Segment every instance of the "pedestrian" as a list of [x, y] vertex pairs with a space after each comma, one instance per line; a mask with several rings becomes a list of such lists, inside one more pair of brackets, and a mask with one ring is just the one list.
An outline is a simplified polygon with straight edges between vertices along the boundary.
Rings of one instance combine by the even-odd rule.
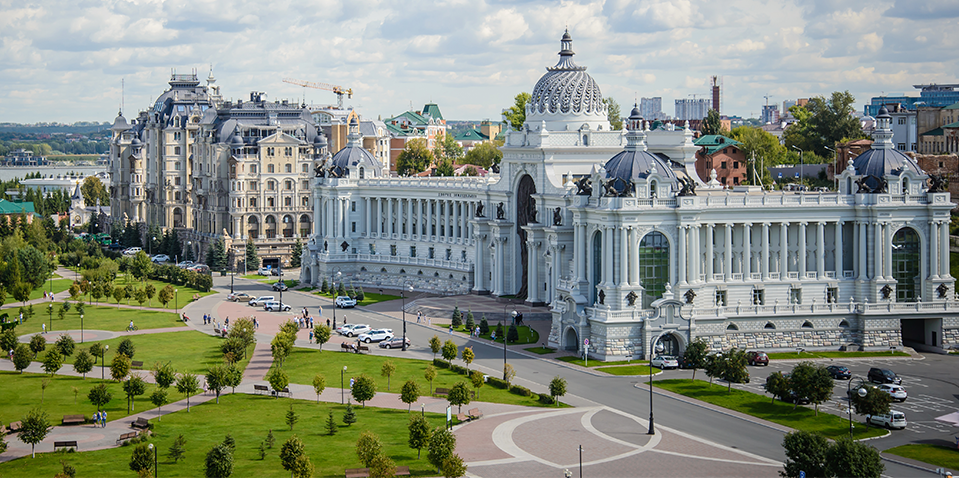
[[312, 329], [314, 328], [314, 320], [312, 316], [310, 316], [309, 319], [309, 328]]
[[350, 390], [352, 390], [354, 383], [354, 378], [351, 377], [350, 380]]
[[330, 327], [331, 323], [329, 317], [328, 319], [327, 317], [326, 322], [327, 327]]
[[93, 418], [95, 426], [97, 426], [99, 421], [99, 412], [96, 412], [93, 416]]
[[40, 324], [42, 325], [42, 334], [45, 334], [46, 332], [46, 324], [44, 323]]
[[309, 333], [309, 343], [312, 344], [313, 339], [314, 335], [313, 331], [311, 330]]
[[428, 326], [431, 326], [431, 318], [427, 317]]
[[491, 337], [491, 341], [495, 342], [496, 340], [496, 333], [494, 332], [492, 332]]
[[106, 427], [107, 419], [107, 412], [104, 410], [102, 413], [101, 417], [103, 426], [104, 428]]
[[227, 316], [224, 323], [226, 327], [229, 327], [229, 317]]
[[480, 328], [478, 325], [475, 329], [475, 337], [479, 338], [480, 336]]
[[420, 311], [418, 311], [417, 316], [417, 323], [421, 323], [422, 316], [422, 312]]
[[450, 324], [449, 329], [449, 335], [452, 335], [453, 333], [453, 326], [454, 325]]
[[347, 323], [347, 318], [344, 314], [343, 320], [343, 324], [346, 325]]

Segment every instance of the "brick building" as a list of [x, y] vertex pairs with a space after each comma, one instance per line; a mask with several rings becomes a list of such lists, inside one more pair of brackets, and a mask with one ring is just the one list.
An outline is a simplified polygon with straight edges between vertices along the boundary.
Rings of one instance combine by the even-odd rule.
[[700, 178], [708, 178], [712, 170], [716, 170], [718, 181], [725, 186], [736, 186], [746, 179], [747, 170], [745, 154], [741, 148], [741, 143], [721, 135], [705, 135], [693, 142], [700, 147], [696, 154], [696, 169]]

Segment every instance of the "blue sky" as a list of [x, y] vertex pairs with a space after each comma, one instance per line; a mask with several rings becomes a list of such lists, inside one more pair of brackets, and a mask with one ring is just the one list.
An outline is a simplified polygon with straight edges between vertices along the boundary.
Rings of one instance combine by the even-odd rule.
[[560, 35], [567, 26], [574, 39], [575, 58], [598, 82], [604, 94], [617, 100], [626, 112], [636, 97], [662, 96], [665, 113], [673, 115], [673, 99], [707, 95], [710, 75], [723, 77], [723, 114], [757, 116], [767, 94], [771, 103], [849, 89], [860, 104], [879, 94], [919, 94], [911, 85], [921, 83], [959, 83], [959, 60], [954, 50], [959, 41], [959, 3], [954, 0], [886, 1], [809, 0], [705, 2], [686, 0], [630, 0], [542, 2], [486, 0], [425, 2], [365, 1], [142, 0], [29, 2], [0, 0], [0, 122], [77, 121], [112, 121], [121, 102], [121, 78], [125, 81], [125, 112], [128, 117], [145, 108], [165, 89], [171, 70], [206, 76], [211, 66], [226, 98], [246, 98], [250, 91], [264, 91], [272, 99], [303, 99], [313, 103], [335, 103], [335, 94], [282, 83], [284, 77], [353, 87], [352, 103], [365, 117], [390, 116], [434, 100], [448, 119], [496, 119], [519, 91], [531, 91], [537, 79], [556, 61]]

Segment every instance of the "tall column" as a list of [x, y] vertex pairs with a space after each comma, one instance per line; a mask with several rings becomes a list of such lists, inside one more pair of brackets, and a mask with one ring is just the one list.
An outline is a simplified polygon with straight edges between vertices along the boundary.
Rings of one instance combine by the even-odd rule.
[[496, 240], [496, 252], [495, 250], [497, 260], [494, 266], [494, 276], [496, 292], [497, 295], [504, 295], [504, 272], [505, 268], [504, 259], [505, 238], [497, 237]]
[[[686, 244], [687, 226], [678, 226], [678, 248], [677, 252], [678, 262], [678, 283], [684, 286], [687, 282], [687, 255], [688, 253]], [[639, 285], [638, 279], [634, 285]], [[638, 249], [634, 250], [638, 253]], [[637, 268], [637, 276], [638, 274], [638, 266]]]
[[453, 218], [454, 216], [453, 225], [453, 232], [452, 237], [458, 241], [459, 235], [459, 231], [458, 231], [460, 219], [459, 206], [459, 201], [454, 201], [453, 204]]
[[769, 279], [770, 265], [770, 247], [769, 240], [770, 236], [769, 233], [770, 223], [764, 223], [762, 225], [762, 235], [761, 240], [762, 254], [760, 266], [761, 268], [762, 280], [764, 281]]
[[891, 223], [886, 223], [884, 226], [885, 235], [883, 247], [884, 253], [884, 276], [888, 279], [893, 279], [892, 268], [892, 243], [893, 227]]
[[628, 276], [629, 266], [632, 261], [631, 252], [628, 241], [628, 233], [627, 228], [623, 226], [619, 226], [620, 257], [624, 260], [619, 261], [619, 287], [625, 287], [628, 283]]
[[821, 222], [817, 222], [817, 252], [816, 256], [817, 260], [817, 278], [822, 279], [825, 275], [825, 245], [824, 241], [825, 229], [825, 223], [820, 221]]
[[806, 279], [807, 265], [806, 232], [807, 222], [799, 222], [799, 240], [798, 269], [798, 275], [801, 281], [802, 280]]
[[940, 225], [938, 222], [934, 221], [930, 223], [930, 245], [929, 250], [930, 278], [934, 280], [939, 278], [939, 262], [938, 258], [939, 246], [939, 234], [938, 229]]
[[702, 226], [698, 224], [692, 227], [691, 244], [692, 242], [691, 250], [694, 254], [692, 262], [692, 278], [694, 282], [699, 282], [702, 271], [701, 264], [702, 253], [701, 234], [700, 230]]
[[540, 302], [539, 293], [540, 295], [540, 286], [539, 273], [537, 256], [538, 254], [538, 241], [527, 241], [528, 249], [528, 265], [527, 302], [534, 303]]
[[724, 279], [727, 283], [732, 280], [732, 223], [726, 223], [724, 229], [724, 272]]
[[868, 279], [867, 247], [867, 225], [865, 221], [859, 221], [857, 224], [857, 242], [859, 261], [857, 275], [858, 279], [864, 281]]
[[365, 222], [364, 220], [365, 227], [364, 231], [369, 238], [371, 234], [370, 224], [371, 226], [371, 198], [367, 197], [364, 200], [364, 210]]
[[843, 221], [836, 221], [834, 228], [834, 251], [836, 278], [842, 281], [844, 273], [844, 263], [843, 250], [844, 246], [843, 237]]
[[417, 216], [416, 223], [416, 229], [415, 233], [421, 240], [423, 236], [423, 229], [424, 225], [423, 220], [423, 205], [424, 201], [421, 199], [417, 199], [415, 208]]
[[941, 277], [949, 277], [951, 273], [949, 264], [950, 254], [950, 243], [948, 222], [941, 222], [939, 229], [940, 236], [939, 247], [939, 258], [940, 264], [939, 268]]
[[706, 282], [709, 282], [713, 280], [714, 266], [714, 224], [708, 223], [706, 231], [706, 262], [705, 266]]
[[574, 224], [574, 246], [575, 250], [574, 259], [575, 279], [577, 282], [585, 280], [585, 269], [586, 253], [585, 236], [585, 225], [578, 224]]
[[788, 230], [789, 222], [781, 222], [780, 227], [780, 280], [786, 280], [788, 273]]
[[639, 278], [639, 251], [638, 247], [639, 237], [639, 231], [635, 228], [631, 227], [629, 230], [629, 238], [628, 242], [629, 246], [629, 285], [636, 286], [640, 285]]
[[742, 268], [743, 280], [749, 280], [752, 271], [751, 258], [751, 228], [752, 224], [747, 222], [743, 224], [743, 264]]
[[604, 236], [605, 250], [611, 252], [603, 255], [605, 264], [604, 269], [604, 281], [605, 285], [610, 286], [614, 285], [613, 270], [614, 261], [613, 260], [614, 255], [611, 251], [614, 251], [614, 236], [612, 227], [608, 226], [604, 228]]
[[883, 249], [883, 232], [881, 223], [877, 222], [875, 225], [874, 250], [875, 257], [874, 264], [874, 279], [878, 279], [880, 280], [884, 278]]
[[477, 234], [476, 236], [474, 256], [474, 290], [479, 291], [484, 290], [486, 275], [484, 268], [484, 263], [485, 255], [487, 252], [484, 238], [482, 234]]

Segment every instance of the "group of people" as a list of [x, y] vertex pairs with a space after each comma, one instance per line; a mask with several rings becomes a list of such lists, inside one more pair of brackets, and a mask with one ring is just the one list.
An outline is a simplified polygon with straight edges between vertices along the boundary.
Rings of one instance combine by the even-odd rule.
[[50, 301], [54, 301], [54, 294], [51, 292], [44, 291], [44, 300], [49, 299]]
[[[203, 325], [212, 324], [214, 319], [213, 319], [212, 315], [208, 314], [204, 314], [203, 319]], [[184, 316], [185, 318], [185, 313]]]
[[98, 411], [93, 415], [94, 425], [98, 427], [106, 427], [107, 417], [107, 411]]
[[422, 311], [418, 311], [417, 316], [417, 323], [421, 323], [425, 321], [425, 323], [427, 323], [427, 325], [431, 325], [431, 318], [427, 317], [426, 317], [424, 321]]

